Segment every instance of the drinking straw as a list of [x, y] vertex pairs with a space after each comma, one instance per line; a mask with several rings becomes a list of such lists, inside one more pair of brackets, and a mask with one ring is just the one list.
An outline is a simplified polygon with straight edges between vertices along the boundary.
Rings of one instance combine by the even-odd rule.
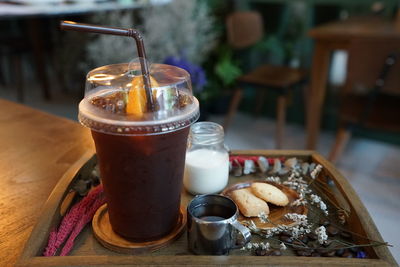
[[147, 102], [147, 110], [150, 112], [154, 110], [154, 106], [153, 101], [151, 90], [151, 83], [150, 81], [148, 64], [146, 59], [145, 46], [144, 48], [143, 38], [139, 31], [132, 29], [128, 29], [112, 27], [107, 27], [95, 25], [84, 24], [71, 21], [60, 21], [60, 28], [63, 30], [70, 30], [82, 32], [105, 34], [113, 35], [126, 36], [134, 38], [135, 40], [141, 67]]

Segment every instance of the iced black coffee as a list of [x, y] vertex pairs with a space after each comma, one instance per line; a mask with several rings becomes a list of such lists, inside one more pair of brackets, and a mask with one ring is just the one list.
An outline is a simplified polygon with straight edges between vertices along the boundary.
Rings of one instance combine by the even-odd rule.
[[155, 63], [150, 70], [151, 92], [154, 104], [153, 110], [149, 111], [146, 106], [146, 98], [140, 68], [137, 64], [116, 64], [98, 68], [88, 73], [85, 98], [79, 104], [79, 119], [82, 124], [91, 128], [99, 164], [101, 176], [106, 196], [110, 221], [113, 230], [123, 237], [136, 241], [149, 241], [158, 239], [168, 234], [178, 222], [186, 146], [189, 127], [199, 117], [199, 103], [192, 93], [189, 74], [181, 68]]

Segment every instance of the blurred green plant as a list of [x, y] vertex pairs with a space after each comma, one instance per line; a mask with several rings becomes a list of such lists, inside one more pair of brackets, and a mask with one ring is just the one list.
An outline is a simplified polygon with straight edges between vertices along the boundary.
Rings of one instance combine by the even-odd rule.
[[221, 46], [219, 54], [219, 58], [214, 68], [216, 76], [220, 79], [221, 82], [224, 87], [229, 87], [233, 85], [237, 78], [241, 75], [242, 75], [242, 71], [239, 67], [239, 65], [238, 61], [233, 59], [233, 52], [230, 48], [226, 46]]
[[218, 98], [234, 85], [235, 81], [242, 73], [240, 66], [240, 62], [234, 58], [233, 51], [228, 45], [224, 43], [220, 43], [210, 56], [203, 66], [205, 68], [207, 75], [207, 83], [203, 92], [199, 95], [199, 99], [203, 101], [209, 101]]
[[280, 65], [284, 63], [286, 55], [286, 52], [284, 48], [285, 43], [280, 40], [277, 35], [272, 34], [264, 38], [254, 45], [250, 52], [251, 53], [250, 57], [250, 61], [252, 62], [253, 67], [262, 64], [267, 64], [265, 63], [276, 65]]

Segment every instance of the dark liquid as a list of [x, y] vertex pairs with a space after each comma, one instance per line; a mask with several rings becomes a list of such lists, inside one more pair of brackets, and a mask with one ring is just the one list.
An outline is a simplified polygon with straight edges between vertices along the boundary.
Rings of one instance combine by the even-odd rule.
[[231, 217], [235, 214], [235, 210], [233, 210], [229, 207], [222, 205], [203, 204], [196, 206], [192, 211], [193, 216], [194, 216], [201, 219], [201, 220], [213, 222], [229, 219]]
[[204, 216], [200, 218], [202, 220], [211, 222], [215, 222], [223, 220], [227, 219], [226, 218], [218, 216]]
[[167, 234], [173, 229], [177, 222], [180, 210], [180, 200], [185, 159], [186, 145], [189, 127], [171, 133], [142, 136], [120, 136], [92, 131], [92, 135], [95, 142], [101, 175], [107, 200], [110, 222], [113, 230], [119, 235], [137, 241], [146, 241], [155, 240]]

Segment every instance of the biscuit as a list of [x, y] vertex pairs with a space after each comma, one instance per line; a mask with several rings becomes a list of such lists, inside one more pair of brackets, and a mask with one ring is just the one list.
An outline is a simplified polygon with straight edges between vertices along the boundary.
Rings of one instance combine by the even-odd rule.
[[251, 190], [254, 195], [266, 201], [278, 206], [286, 206], [289, 202], [289, 200], [287, 196], [281, 190], [274, 186], [267, 183], [253, 183], [251, 186]]
[[244, 216], [249, 217], [255, 217], [257, 216], [262, 212], [266, 213], [264, 214], [269, 214], [269, 208], [267, 203], [261, 199], [252, 194], [250, 188], [245, 188], [243, 189], [239, 189], [232, 192], [231, 195], [232, 198], [237, 205], [240, 211]]

